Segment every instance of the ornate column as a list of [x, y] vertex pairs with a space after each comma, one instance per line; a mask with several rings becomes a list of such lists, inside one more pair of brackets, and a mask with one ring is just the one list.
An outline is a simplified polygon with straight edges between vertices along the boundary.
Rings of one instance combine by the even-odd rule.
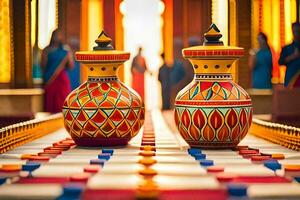
[[31, 30], [30, 26], [31, 16], [31, 5], [30, 0], [11, 0], [12, 6], [12, 29], [13, 53], [12, 66], [12, 71], [11, 88], [28, 88], [32, 87], [32, 62], [31, 55], [32, 57], [31, 40]]

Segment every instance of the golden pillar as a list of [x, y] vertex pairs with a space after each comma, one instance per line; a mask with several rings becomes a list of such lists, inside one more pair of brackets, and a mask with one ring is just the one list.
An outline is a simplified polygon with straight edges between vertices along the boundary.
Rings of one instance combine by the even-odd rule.
[[[124, 50], [124, 31], [122, 22], [123, 18], [123, 14], [120, 11], [120, 4], [121, 4], [123, 0], [115, 0], [115, 49], [120, 50]], [[124, 80], [124, 64], [122, 64], [119, 68], [118, 72], [118, 76], [121, 81], [123, 82]]]
[[8, 0], [3, 0], [1, 1], [0, 2], [0, 16], [2, 20], [0, 20], [0, 39], [1, 37], [0, 44], [0, 50], [1, 54], [0, 59], [0, 66], [1, 64], [0, 71], [0, 83], [2, 87], [8, 87], [9, 84], [11, 80], [11, 61], [12, 55], [11, 57], [12, 52], [11, 39], [12, 41], [11, 34], [11, 25], [12, 21], [10, 16], [12, 11], [12, 9], [10, 9], [11, 5], [10, 1]]
[[[98, 36], [101, 32], [103, 28], [103, 0], [82, 0], [81, 19], [81, 25], [80, 48], [82, 50], [91, 50], [95, 44], [93, 39], [98, 37]], [[87, 80], [87, 72], [86, 68], [82, 67], [81, 68], [81, 80], [82, 82], [86, 80]]]
[[12, 25], [12, 41], [13, 45], [11, 69], [12, 73], [11, 82], [11, 87], [16, 88], [28, 88], [32, 87], [32, 62], [31, 55], [32, 57], [31, 38], [31, 5], [30, 0], [14, 0], [10, 1], [11, 5], [10, 8], [12, 13], [11, 17]]

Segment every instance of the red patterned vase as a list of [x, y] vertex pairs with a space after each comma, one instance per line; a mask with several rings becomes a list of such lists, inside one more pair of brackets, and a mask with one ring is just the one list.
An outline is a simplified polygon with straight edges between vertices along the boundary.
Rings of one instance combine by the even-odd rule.
[[110, 44], [111, 40], [103, 31], [95, 42], [98, 44], [93, 51], [80, 51], [75, 54], [76, 60], [85, 65], [88, 69], [88, 80], [68, 95], [63, 106], [64, 124], [66, 129], [74, 140], [78, 146], [119, 146], [126, 145], [130, 139], [138, 133], [144, 122], [144, 105], [139, 95], [132, 89], [126, 86], [120, 81], [116, 75], [118, 66], [130, 58], [130, 53], [114, 50]]
[[191, 147], [208, 148], [228, 148], [235, 147], [246, 135], [251, 124], [252, 118], [252, 105], [250, 97], [245, 90], [235, 83], [232, 78], [231, 71], [233, 62], [239, 58], [244, 54], [243, 48], [228, 46], [224, 46], [222, 41], [218, 41], [222, 36], [216, 25], [212, 24], [208, 31], [204, 35], [205, 41], [203, 46], [198, 46], [182, 49], [183, 57], [189, 60], [193, 66], [195, 75], [194, 80], [178, 93], [175, 102], [175, 107], [174, 116], [177, 127], [181, 135], [184, 139]]

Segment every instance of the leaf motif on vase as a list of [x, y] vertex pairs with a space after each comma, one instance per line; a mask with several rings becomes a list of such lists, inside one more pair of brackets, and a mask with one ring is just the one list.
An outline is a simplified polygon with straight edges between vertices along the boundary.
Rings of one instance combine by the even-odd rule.
[[249, 129], [252, 122], [253, 109], [251, 108], [249, 108], [249, 114], [247, 115], [249, 115], [248, 119], [248, 123], [249, 127]]
[[214, 130], [218, 130], [224, 123], [224, 117], [221, 112], [217, 109], [214, 109], [210, 114], [208, 118], [208, 122], [210, 125]]
[[232, 141], [237, 141], [239, 137], [241, 131], [240, 130], [240, 126], [236, 126], [232, 129], [231, 136]]
[[190, 140], [189, 135], [185, 128], [184, 129], [182, 125], [179, 125], [179, 131], [181, 135], [185, 141]]
[[205, 126], [207, 122], [207, 118], [205, 114], [202, 110], [203, 109], [198, 109], [194, 111], [192, 117], [194, 125], [201, 131], [201, 129]]
[[227, 126], [225, 125], [227, 124], [224, 124], [221, 129], [219, 129], [217, 133], [217, 137], [220, 142], [226, 142], [228, 140], [229, 134], [229, 130]]
[[238, 123], [238, 115], [234, 108], [232, 108], [226, 113], [225, 120], [225, 121], [230, 129], [232, 130]]
[[189, 134], [192, 140], [199, 141], [200, 139], [201, 134], [199, 129], [193, 124], [192, 123], [189, 129]]
[[213, 140], [215, 136], [215, 131], [207, 124], [204, 128], [202, 132], [203, 133], [203, 137], [205, 140], [210, 142], [213, 141]]
[[222, 93], [222, 95], [225, 101], [226, 100], [228, 99], [228, 95], [226, 90], [223, 88], [221, 89]]
[[212, 98], [213, 94], [211, 87], [207, 92], [205, 99], [206, 100], [208, 100]]
[[246, 129], [247, 123], [247, 114], [244, 108], [242, 109], [241, 109], [239, 121], [240, 123], [241, 129], [242, 131], [245, 127]]
[[199, 92], [199, 85], [198, 84], [193, 88], [193, 92], [191, 96], [190, 97], [191, 101]]
[[182, 112], [181, 119], [181, 121], [183, 125], [186, 129], [187, 130], [188, 130], [191, 122], [190, 115], [189, 111], [186, 109]]
[[242, 131], [240, 135], [240, 139], [244, 138], [247, 134], [249, 129], [247, 125]]

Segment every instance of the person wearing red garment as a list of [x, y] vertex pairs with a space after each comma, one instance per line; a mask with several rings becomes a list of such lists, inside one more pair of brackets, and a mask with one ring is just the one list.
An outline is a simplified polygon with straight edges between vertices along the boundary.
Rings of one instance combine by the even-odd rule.
[[142, 47], [139, 47], [138, 52], [138, 53], [133, 59], [131, 67], [132, 79], [132, 87], [141, 97], [144, 101], [144, 90], [145, 92], [144, 85], [144, 76], [145, 72], [149, 72], [148, 71], [145, 59], [142, 55], [142, 51], [143, 51]]
[[42, 52], [41, 66], [43, 70], [44, 88], [45, 92], [44, 97], [44, 108], [46, 112], [55, 113], [61, 112], [64, 101], [67, 96], [71, 91], [71, 85], [69, 77], [67, 72], [67, 68], [73, 69], [74, 65], [74, 61], [70, 50], [64, 45], [63, 45], [61, 32], [57, 29], [53, 31], [50, 43]]

